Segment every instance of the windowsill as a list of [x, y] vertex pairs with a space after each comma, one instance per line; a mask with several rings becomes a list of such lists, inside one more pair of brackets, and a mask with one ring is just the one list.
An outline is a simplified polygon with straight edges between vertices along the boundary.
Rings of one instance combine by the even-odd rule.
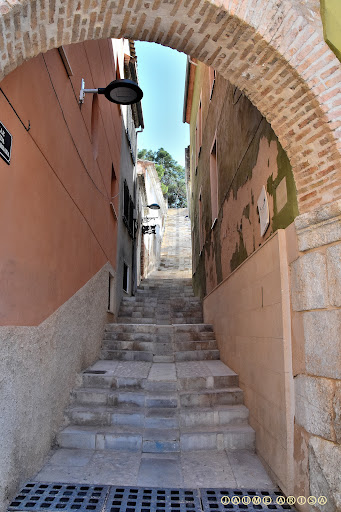
[[211, 229], [212, 230], [213, 230], [217, 223], [218, 218], [215, 218], [212, 224]]
[[111, 202], [110, 201], [111, 210], [116, 221], [118, 220], [118, 219], [115, 208], [114, 204]]
[[210, 102], [212, 99], [213, 93], [215, 85], [215, 80], [214, 78], [212, 85], [210, 96]]

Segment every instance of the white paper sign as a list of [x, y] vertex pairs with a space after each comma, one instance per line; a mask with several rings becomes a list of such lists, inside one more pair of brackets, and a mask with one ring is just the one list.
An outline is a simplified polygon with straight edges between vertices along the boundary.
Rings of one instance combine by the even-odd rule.
[[267, 195], [264, 184], [257, 202], [258, 210], [260, 219], [260, 223], [261, 237], [262, 235], [263, 237], [266, 232], [269, 225], [269, 209]]

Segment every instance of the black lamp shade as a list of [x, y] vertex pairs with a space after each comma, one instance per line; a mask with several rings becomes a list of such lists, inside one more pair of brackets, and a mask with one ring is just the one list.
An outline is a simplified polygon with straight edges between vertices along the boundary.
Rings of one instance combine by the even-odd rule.
[[98, 91], [99, 94], [104, 94], [107, 99], [112, 102], [119, 104], [128, 105], [136, 103], [140, 101], [143, 97], [143, 93], [139, 86], [133, 81], [128, 79], [119, 79], [112, 82], [105, 88], [99, 88]]

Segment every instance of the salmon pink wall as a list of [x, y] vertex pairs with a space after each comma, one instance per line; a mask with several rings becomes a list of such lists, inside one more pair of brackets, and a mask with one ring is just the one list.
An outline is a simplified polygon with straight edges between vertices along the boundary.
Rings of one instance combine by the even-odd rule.
[[[0, 159], [0, 325], [38, 325], [94, 276], [108, 260], [115, 269], [117, 224], [110, 207], [112, 164], [119, 180], [122, 123], [118, 106], [110, 103], [102, 96], [98, 97], [99, 109], [96, 139], [98, 143], [97, 152], [93, 149], [91, 120], [93, 95], [87, 94], [84, 103], [80, 108], [78, 101], [81, 78], [85, 79], [86, 88], [103, 87], [115, 78], [115, 67], [111, 39], [82, 43], [64, 48], [74, 74], [69, 78], [58, 50], [52, 50], [25, 63], [0, 83], [0, 120], [13, 136], [11, 165]], [[6, 99], [4, 93], [25, 125], [30, 121], [31, 129], [26, 131]]]

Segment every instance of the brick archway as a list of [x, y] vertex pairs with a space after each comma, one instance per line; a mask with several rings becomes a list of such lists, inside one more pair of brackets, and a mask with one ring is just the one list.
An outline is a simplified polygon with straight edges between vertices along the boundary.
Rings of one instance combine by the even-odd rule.
[[0, 50], [1, 60], [0, 79], [24, 61], [54, 47], [84, 40], [111, 37], [118, 38], [123, 37], [160, 43], [186, 53], [210, 65], [242, 90], [272, 125], [292, 164], [296, 181], [300, 214], [341, 197], [340, 165], [341, 161], [341, 65], [324, 41], [318, 0], [310, 0], [308, 9], [300, 0], [225, 0], [221, 1], [189, 0], [79, 0], [0, 0]]

